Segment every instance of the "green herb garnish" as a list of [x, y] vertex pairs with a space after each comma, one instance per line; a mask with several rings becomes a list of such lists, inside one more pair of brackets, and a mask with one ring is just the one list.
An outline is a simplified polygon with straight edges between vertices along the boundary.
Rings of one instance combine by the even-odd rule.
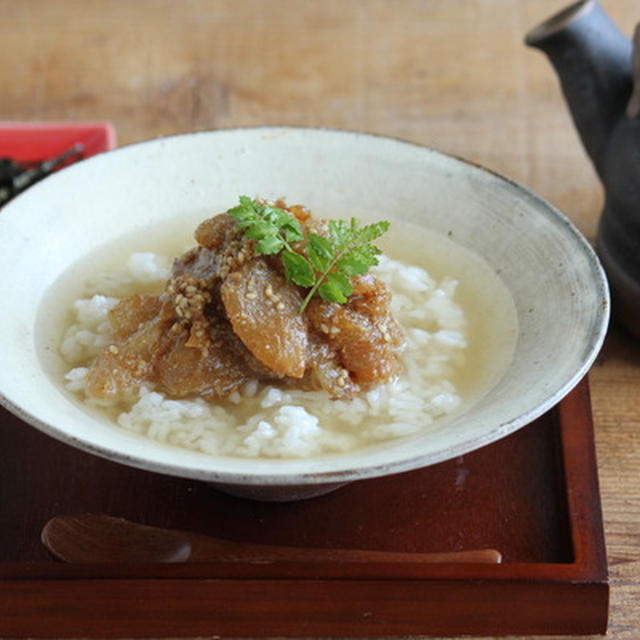
[[[329, 238], [313, 233], [306, 233], [296, 219], [286, 211], [273, 206], [260, 204], [246, 196], [241, 196], [239, 205], [229, 210], [239, 229], [244, 230], [244, 236], [256, 241], [255, 250], [260, 255], [281, 254], [286, 280], [309, 289], [298, 311], [302, 314], [315, 293], [328, 302], [345, 303], [354, 290], [350, 277], [366, 273], [370, 267], [378, 264], [377, 256], [382, 252], [372, 242], [388, 230], [391, 223], [384, 221], [362, 226], [356, 218], [349, 220], [329, 220]], [[300, 243], [298, 247], [293, 248], [295, 243]]]

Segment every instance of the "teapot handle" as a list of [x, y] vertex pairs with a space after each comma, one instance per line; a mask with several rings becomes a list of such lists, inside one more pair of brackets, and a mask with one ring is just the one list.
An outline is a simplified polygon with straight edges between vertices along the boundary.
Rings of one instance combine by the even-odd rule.
[[632, 73], [633, 77], [633, 89], [631, 97], [627, 105], [626, 114], [629, 118], [634, 118], [640, 115], [640, 22], [636, 26], [633, 38]]

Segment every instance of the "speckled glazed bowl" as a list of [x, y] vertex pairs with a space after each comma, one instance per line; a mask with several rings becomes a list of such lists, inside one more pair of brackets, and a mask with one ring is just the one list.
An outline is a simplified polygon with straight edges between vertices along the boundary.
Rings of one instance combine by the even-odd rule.
[[[609, 315], [609, 295], [603, 272], [590, 246], [569, 221], [549, 204], [517, 185], [481, 168], [414, 144], [364, 134], [319, 129], [255, 128], [180, 135], [133, 145], [93, 157], [40, 182], [0, 211], [0, 286], [5, 302], [0, 319], [0, 402], [26, 422], [65, 443], [121, 463], [153, 471], [207, 481], [231, 492], [261, 499], [296, 499], [317, 495], [343, 483], [410, 470], [467, 453], [516, 431], [559, 402], [587, 372], [603, 342]], [[511, 365], [490, 391], [461, 415], [419, 434], [352, 452], [298, 460], [249, 459], [209, 456], [147, 440], [118, 428], [72, 401], [45, 369], [35, 327], [43, 299], [55, 281], [73, 263], [120, 236], [175, 221], [178, 216], [195, 221], [230, 207], [240, 194], [279, 197], [306, 204], [316, 212], [372, 211], [445, 234], [452, 233], [457, 242], [483, 256], [511, 291], [518, 317], [518, 337]]]

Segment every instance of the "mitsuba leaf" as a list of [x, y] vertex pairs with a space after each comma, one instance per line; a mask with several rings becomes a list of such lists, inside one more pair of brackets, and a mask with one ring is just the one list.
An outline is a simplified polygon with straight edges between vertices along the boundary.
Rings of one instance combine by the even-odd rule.
[[251, 225], [245, 233], [245, 237], [256, 240], [260, 240], [268, 236], [276, 236], [278, 232], [278, 228], [272, 224], [266, 221], [257, 221]]
[[314, 285], [316, 280], [311, 264], [301, 255], [295, 252], [291, 251], [285, 249], [282, 253], [282, 259], [285, 270], [285, 276], [288, 281], [292, 281], [297, 284], [304, 287], [310, 287]]
[[247, 196], [240, 196], [239, 199], [240, 205], [245, 211], [250, 212], [257, 212], [257, 208], [258, 206], [253, 199]]
[[382, 221], [365, 226], [359, 229], [358, 234], [358, 241], [361, 243], [367, 243], [381, 236], [389, 229], [390, 225], [389, 221]]
[[342, 291], [340, 287], [336, 283], [334, 279], [327, 278], [317, 289], [318, 294], [325, 300], [329, 302], [343, 303], [347, 301], [347, 298]]
[[290, 216], [284, 211], [275, 207], [268, 206], [264, 206], [260, 212], [262, 217], [267, 220], [273, 224], [278, 228], [282, 228], [286, 225], [292, 220]]
[[306, 247], [306, 252], [312, 265], [318, 272], [326, 272], [330, 267], [333, 256], [333, 252], [329, 240], [311, 232], [307, 237], [308, 243]]
[[284, 245], [283, 241], [277, 235], [268, 235], [259, 240], [256, 245], [256, 252], [261, 255], [266, 255], [277, 254], [283, 249]]
[[285, 226], [283, 230], [285, 238], [288, 242], [297, 242], [303, 239], [304, 235], [301, 228], [296, 220], [292, 220], [292, 224]]
[[331, 238], [334, 250], [339, 251], [343, 249], [348, 244], [352, 234], [351, 233], [350, 224], [343, 220], [329, 220], [328, 224]]
[[327, 281], [331, 283], [337, 287], [342, 293], [345, 297], [349, 297], [353, 292], [353, 285], [349, 277], [343, 273], [337, 272], [331, 272], [326, 276]]
[[296, 242], [301, 240], [305, 237], [303, 231], [297, 220], [287, 214], [285, 222], [283, 220], [281, 227], [287, 241], [290, 242]]
[[360, 255], [354, 251], [352, 251], [342, 257], [336, 264], [336, 268], [343, 273], [349, 276], [355, 276], [364, 274], [368, 271], [369, 267], [368, 261], [362, 259]]
[[378, 264], [377, 256], [382, 252], [376, 247], [371, 244], [354, 247], [346, 256], [355, 263], [359, 263], [365, 266], [367, 270], [370, 267]]

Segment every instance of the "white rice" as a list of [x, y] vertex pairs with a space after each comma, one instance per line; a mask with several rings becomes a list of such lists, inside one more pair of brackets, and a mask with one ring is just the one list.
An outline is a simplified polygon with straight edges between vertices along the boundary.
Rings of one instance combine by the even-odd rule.
[[450, 278], [436, 283], [425, 270], [383, 257], [375, 271], [391, 288], [393, 313], [403, 329], [407, 344], [402, 354], [403, 372], [399, 379], [347, 400], [331, 400], [325, 392], [282, 389], [252, 381], [220, 404], [212, 404], [200, 398], [173, 400], [148, 386], [137, 390], [132, 398], [126, 398], [127, 405], [97, 401], [86, 396], [86, 376], [88, 363], [111, 341], [108, 312], [121, 296], [148, 288], [155, 289], [167, 279], [170, 262], [169, 258], [147, 254], [133, 254], [122, 271], [100, 274], [90, 282], [91, 296], [76, 301], [73, 306], [75, 319], [64, 335], [60, 348], [61, 354], [71, 368], [64, 378], [66, 388], [82, 397], [88, 405], [112, 411], [120, 427], [166, 443], [207, 453], [251, 457], [300, 457], [351, 450], [373, 442], [410, 435], [425, 429], [436, 419], [451, 413], [459, 407], [461, 399], [452, 381], [463, 363], [467, 341], [465, 315], [454, 299], [457, 282]]

